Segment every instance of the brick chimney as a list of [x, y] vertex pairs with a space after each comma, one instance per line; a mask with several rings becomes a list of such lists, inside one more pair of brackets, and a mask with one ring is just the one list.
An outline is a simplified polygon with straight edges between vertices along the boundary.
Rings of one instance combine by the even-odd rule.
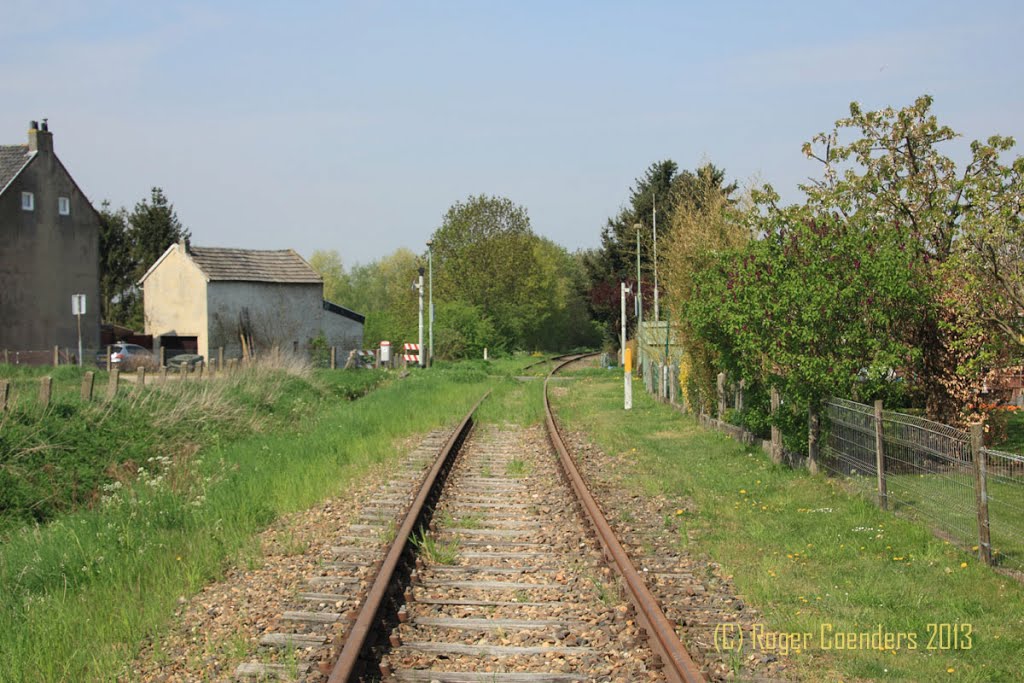
[[28, 133], [28, 144], [30, 152], [53, 153], [52, 133], [48, 129], [48, 120], [43, 118], [41, 128], [37, 121], [31, 121]]

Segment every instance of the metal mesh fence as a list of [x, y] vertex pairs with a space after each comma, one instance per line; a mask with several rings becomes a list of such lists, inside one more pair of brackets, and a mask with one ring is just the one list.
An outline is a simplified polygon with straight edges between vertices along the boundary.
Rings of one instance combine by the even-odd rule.
[[1024, 567], [1024, 502], [1024, 456], [986, 448], [983, 449], [985, 457], [988, 513], [991, 541], [994, 554], [1000, 562], [1020, 568]]
[[[876, 499], [884, 497], [889, 508], [919, 518], [965, 546], [976, 549], [979, 543], [979, 524], [988, 526], [992, 539], [992, 548], [998, 562], [1024, 567], [1024, 457], [982, 448], [987, 461], [984, 477], [979, 477], [972, 454], [970, 437], [967, 431], [914, 416], [888, 411], [881, 411], [882, 461], [883, 477], [879, 477], [876, 444], [876, 419], [873, 407], [840, 399], [832, 399], [825, 404], [826, 436], [823, 440], [822, 465], [832, 474], [846, 478], [854, 488]], [[983, 520], [980, 490], [983, 481], [987, 489], [988, 521]]]

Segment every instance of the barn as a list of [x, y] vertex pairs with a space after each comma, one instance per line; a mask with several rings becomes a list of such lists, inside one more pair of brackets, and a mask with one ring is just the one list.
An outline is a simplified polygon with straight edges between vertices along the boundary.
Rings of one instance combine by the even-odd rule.
[[222, 347], [226, 358], [240, 358], [248, 350], [258, 353], [275, 347], [307, 356], [317, 345], [335, 346], [341, 359], [351, 350], [361, 348], [365, 317], [323, 297], [323, 279], [295, 250], [256, 250], [192, 246], [185, 243], [178, 243], [170, 246], [138, 282], [143, 290], [146, 333], [153, 336], [155, 348], [162, 347], [167, 357], [180, 352], [198, 353], [211, 360]]

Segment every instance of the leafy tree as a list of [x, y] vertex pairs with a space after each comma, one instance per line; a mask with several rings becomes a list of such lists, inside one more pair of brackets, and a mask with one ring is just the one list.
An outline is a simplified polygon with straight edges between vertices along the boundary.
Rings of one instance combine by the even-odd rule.
[[410, 250], [401, 248], [389, 255], [367, 264], [354, 266], [348, 276], [352, 293], [345, 305], [365, 315], [364, 346], [373, 346], [386, 339], [394, 344], [415, 341], [418, 337], [418, 296], [411, 286], [417, 275], [417, 269], [421, 264], [420, 259]]
[[[819, 134], [803, 146], [805, 155], [822, 163], [824, 177], [805, 186], [809, 205], [819, 213], [832, 213], [861, 222], [882, 225], [900, 234], [928, 275], [918, 283], [928, 291], [927, 304], [913, 323], [902, 329], [902, 338], [920, 350], [919, 361], [910, 369], [925, 392], [930, 416], [951, 421], [979, 389], [986, 371], [1006, 361], [1024, 328], [1018, 313], [1024, 300], [1024, 282], [1017, 257], [1021, 252], [1022, 160], [1018, 157], [1010, 166], [1002, 163], [999, 156], [1013, 147], [1013, 139], [997, 136], [971, 144], [971, 161], [962, 169], [939, 148], [959, 136], [931, 113], [932, 98], [924, 95], [906, 108], [865, 111], [856, 103], [851, 104], [849, 117], [838, 120], [832, 132]], [[852, 135], [854, 139], [846, 145], [839, 142]]]
[[505, 197], [470, 196], [465, 202], [457, 202], [447, 210], [441, 226], [432, 235], [433, 246], [435, 298], [445, 301], [461, 301], [478, 308], [493, 324], [499, 335], [499, 348], [514, 348], [523, 344], [526, 332], [540, 313], [538, 302], [531, 300], [528, 282], [537, 279], [537, 265], [533, 251], [534, 237], [526, 210]]
[[348, 275], [345, 272], [340, 255], [336, 250], [315, 250], [308, 261], [310, 265], [324, 280], [324, 299], [348, 307], [351, 294], [351, 289]]
[[766, 230], [765, 237], [742, 248], [717, 254], [714, 264], [695, 277], [695, 292], [686, 306], [692, 326], [719, 351], [724, 365], [741, 377], [762, 379], [779, 387], [785, 396], [805, 408], [829, 395], [849, 396], [861, 378], [880, 380], [913, 357], [914, 349], [900, 338], [900, 327], [917, 313], [925, 295], [918, 286], [919, 270], [898, 233], [829, 216], [816, 216], [803, 206], [771, 211], [760, 223]]

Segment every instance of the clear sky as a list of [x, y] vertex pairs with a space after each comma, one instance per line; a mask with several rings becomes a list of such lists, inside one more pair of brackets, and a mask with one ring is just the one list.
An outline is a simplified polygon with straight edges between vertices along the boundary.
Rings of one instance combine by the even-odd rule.
[[725, 169], [731, 180], [771, 182], [785, 199], [797, 200], [796, 185], [818, 169], [800, 154], [801, 143], [845, 115], [852, 99], [869, 108], [910, 104], [918, 94], [932, 94], [939, 119], [972, 140], [998, 133], [1024, 140], [1024, 2], [594, 2], [479, 1], [475, 2], [86, 2], [6, 0], [0, 8], [0, 144], [24, 143], [29, 119], [49, 118], [57, 152], [92, 202], [131, 206], [154, 186], [162, 186], [197, 245], [249, 248], [337, 249], [346, 265], [371, 260], [404, 246], [419, 252], [449, 205], [474, 193], [501, 194], [528, 208], [534, 230], [571, 249], [598, 245], [601, 226], [626, 200], [630, 185], [652, 162], [669, 157], [686, 169], [708, 160]]

